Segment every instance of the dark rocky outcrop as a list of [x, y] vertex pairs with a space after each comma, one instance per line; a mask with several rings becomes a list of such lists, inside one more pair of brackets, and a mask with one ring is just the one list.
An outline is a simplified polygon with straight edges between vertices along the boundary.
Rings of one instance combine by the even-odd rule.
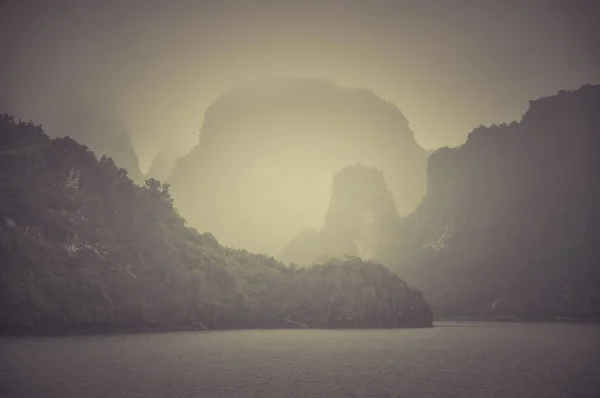
[[321, 224], [330, 198], [332, 175], [348, 165], [362, 162], [383, 171], [400, 214], [405, 214], [415, 209], [425, 192], [426, 152], [416, 142], [405, 118], [397, 107], [366, 90], [343, 88], [328, 81], [317, 79], [282, 79], [259, 80], [239, 85], [219, 98], [206, 112], [199, 144], [189, 155], [179, 160], [169, 180], [182, 215], [195, 227], [213, 232], [226, 244], [244, 247], [254, 251], [276, 254], [303, 228]]
[[299, 274], [301, 278], [304, 273], [307, 282], [297, 283], [290, 287], [294, 296], [300, 299], [296, 312], [290, 311], [290, 318], [310, 327], [356, 328], [356, 327], [371, 328], [420, 327], [432, 325], [433, 315], [421, 293], [413, 289], [382, 265], [364, 261], [356, 257], [347, 257], [343, 260], [333, 259], [312, 267], [303, 269]]
[[442, 315], [496, 316], [515, 315], [522, 319], [546, 319], [558, 316], [600, 317], [600, 139], [600, 86], [585, 86], [580, 89], [533, 101], [520, 121], [505, 125], [477, 128], [470, 134], [466, 143], [460, 147], [439, 149], [429, 158], [427, 194], [416, 212], [402, 220], [397, 245], [378, 258], [386, 263], [403, 266], [395, 268], [403, 278], [424, 290], [426, 296]]

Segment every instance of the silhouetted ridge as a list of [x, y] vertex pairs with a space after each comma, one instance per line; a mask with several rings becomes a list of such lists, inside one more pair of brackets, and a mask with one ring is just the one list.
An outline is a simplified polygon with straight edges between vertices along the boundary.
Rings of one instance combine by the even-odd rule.
[[169, 180], [173, 187], [173, 194], [183, 215], [196, 227], [214, 232], [226, 243], [276, 255], [302, 228], [322, 223], [328, 205], [332, 175], [350, 164], [365, 163], [383, 171], [400, 213], [405, 214], [415, 209], [425, 192], [426, 153], [416, 142], [405, 117], [392, 103], [383, 100], [368, 90], [341, 88], [328, 80], [276, 78], [246, 82], [225, 93], [207, 109], [198, 146], [187, 156], [178, 161]]
[[521, 122], [475, 129], [462, 147], [438, 149], [429, 159], [427, 194], [416, 212], [401, 221], [401, 234], [395, 249], [378, 258], [389, 264], [404, 263], [397, 271], [410, 282], [423, 289], [427, 298], [445, 315], [504, 316], [517, 316], [523, 319], [545, 319], [559, 316], [582, 317], [600, 317], [600, 200], [600, 86], [585, 86], [579, 89], [532, 101]]
[[272, 258], [222, 246], [213, 235], [188, 228], [174, 209], [169, 185], [151, 178], [142, 186], [137, 185], [107, 157], [97, 158], [89, 149], [70, 138], [50, 139], [39, 126], [14, 120], [10, 115], [0, 115], [0, 306], [0, 332], [71, 332], [83, 330], [298, 327], [399, 327], [432, 326], [431, 312], [420, 294], [383, 266], [352, 258], [331, 261], [317, 268], [305, 269], [285, 266]]
[[50, 136], [57, 137], [68, 136], [87, 146], [99, 156], [105, 155], [112, 158], [118, 166], [128, 170], [128, 176], [137, 183], [142, 183], [144, 179], [128, 128], [119, 116], [117, 111], [105, 101], [98, 99], [92, 100], [86, 96], [74, 96], [65, 98], [61, 98], [60, 107], [47, 113], [44, 118], [44, 128]]

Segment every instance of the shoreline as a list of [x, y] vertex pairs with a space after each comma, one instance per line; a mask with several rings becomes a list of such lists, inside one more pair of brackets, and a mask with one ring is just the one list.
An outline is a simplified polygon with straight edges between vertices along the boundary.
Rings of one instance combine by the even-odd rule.
[[408, 329], [426, 329], [436, 327], [433, 323], [430, 325], [421, 325], [394, 327], [350, 327], [346, 328], [336, 327], [308, 327], [308, 328], [288, 326], [242, 327], [224, 327], [208, 329], [191, 326], [171, 327], [113, 327], [63, 328], [43, 328], [37, 329], [13, 328], [0, 330], [0, 337], [12, 338], [43, 337], [105, 336], [114, 335], [145, 334], [173, 333], [174, 332], [205, 332], [238, 331], [253, 330], [257, 331], [274, 330], [341, 330], [385, 330]]
[[438, 324], [443, 322], [464, 323], [478, 322], [483, 323], [521, 323], [526, 324], [536, 323], [559, 324], [600, 324], [600, 318], [571, 318], [565, 317], [543, 320], [521, 320], [515, 317], [505, 317], [496, 319], [489, 317], [442, 317], [434, 320], [431, 325], [409, 325], [397, 327], [302, 327], [283, 325], [256, 327], [229, 326], [231, 327], [204, 328], [193, 325], [167, 326], [93, 326], [73, 328], [63, 327], [23, 328], [5, 328], [0, 330], [0, 337], [11, 338], [44, 337], [72, 337], [121, 335], [138, 334], [152, 334], [182, 332], [208, 332], [252, 330], [256, 331], [277, 330], [336, 330], [340, 331], [357, 330], [386, 330], [409, 329], [426, 329], [445, 326]]
[[446, 317], [434, 318], [434, 322], [477, 322], [500, 323], [558, 323], [562, 324], [571, 323], [600, 324], [600, 318], [587, 318], [565, 317], [559, 317], [548, 319], [521, 319], [517, 317], [487, 317]]

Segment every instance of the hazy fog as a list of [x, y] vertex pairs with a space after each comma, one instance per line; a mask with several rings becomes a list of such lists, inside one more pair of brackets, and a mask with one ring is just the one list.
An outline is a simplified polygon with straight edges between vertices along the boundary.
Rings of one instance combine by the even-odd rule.
[[371, 91], [341, 87], [324, 79], [266, 78], [240, 84], [222, 96], [207, 110], [198, 146], [176, 164], [168, 180], [178, 209], [190, 224], [203, 231], [214, 233], [221, 243], [255, 252], [276, 255], [305, 227], [319, 227], [323, 222], [332, 194], [331, 187], [333, 176], [344, 168], [359, 162], [377, 168], [386, 176], [396, 206], [401, 215], [410, 213], [418, 206], [426, 190], [426, 152], [416, 141], [405, 117], [392, 103], [384, 101]]
[[103, 99], [118, 110], [130, 131], [144, 172], [160, 149], [184, 153], [196, 142], [205, 109], [218, 95], [241, 79], [269, 74], [328, 77], [343, 85], [368, 88], [397, 104], [408, 119], [418, 141], [426, 148], [460, 144], [475, 125], [518, 119], [529, 99], [600, 80], [598, 13], [593, 1], [397, 1], [51, 1], [3, 0], [0, 20], [3, 69], [0, 79], [0, 105], [7, 110], [49, 125], [83, 95]]

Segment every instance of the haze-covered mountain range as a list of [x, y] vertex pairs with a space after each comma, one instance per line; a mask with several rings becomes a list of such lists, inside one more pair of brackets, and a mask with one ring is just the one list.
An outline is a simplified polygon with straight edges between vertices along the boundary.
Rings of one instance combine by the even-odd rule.
[[[579, 89], [532, 101], [527, 111], [519, 122], [474, 129], [464, 145], [456, 148], [443, 148], [432, 154], [428, 162], [426, 195], [416, 211], [398, 220], [396, 212], [381, 204], [390, 201], [385, 182], [375, 170], [371, 171], [371, 185], [356, 184], [346, 177], [347, 184], [334, 188], [329, 213], [339, 214], [337, 222], [328, 217], [322, 230], [340, 230], [334, 238], [321, 233], [303, 248], [299, 238], [293, 241], [282, 254], [289, 261], [306, 261], [318, 247], [318, 256], [340, 256], [344, 251], [357, 252], [356, 242], [364, 242], [360, 253], [389, 265], [401, 276], [424, 291], [426, 298], [433, 304], [438, 315], [530, 319], [549, 319], [557, 317], [600, 317], [600, 252], [597, 244], [600, 232], [600, 86], [585, 86]], [[347, 227], [345, 223], [360, 219], [373, 221], [372, 211], [386, 214], [374, 218], [395, 224], [395, 238], [390, 239], [390, 227], [381, 221], [363, 224], [362, 228]], [[336, 179], [347, 173], [359, 180], [362, 170], [356, 168], [341, 172]], [[362, 237], [371, 230], [370, 246]], [[357, 185], [369, 192], [369, 197], [357, 190]], [[338, 240], [344, 231], [345, 248]], [[380, 225], [373, 238], [374, 225]]]
[[300, 229], [321, 225], [331, 195], [331, 177], [343, 168], [361, 162], [379, 168], [386, 175], [399, 214], [408, 214], [418, 206], [425, 192], [426, 152], [417, 143], [405, 117], [395, 105], [380, 98], [371, 91], [341, 87], [328, 80], [318, 79], [268, 78], [241, 83], [220, 97], [207, 109], [198, 145], [189, 154], [178, 161], [169, 179], [178, 208], [190, 223], [201, 230], [213, 232], [226, 244], [276, 256]]
[[[241, 84], [221, 97], [208, 109], [198, 147], [179, 160], [167, 152], [158, 156], [152, 173], [167, 179], [174, 187], [152, 178], [137, 186], [108, 156], [99, 158], [70, 138], [49, 139], [40, 127], [3, 115], [0, 153], [1, 193], [2, 324], [5, 329], [118, 328], [242, 327], [419, 326], [431, 324], [430, 301], [437, 316], [527, 320], [600, 317], [600, 205], [600, 86], [588, 86], [532, 101], [520, 121], [474, 129], [463, 146], [442, 149], [429, 154], [417, 144], [400, 110], [368, 91], [342, 88], [321, 79], [271, 79]], [[247, 250], [277, 255], [283, 262]]]
[[386, 267], [356, 258], [348, 258], [308, 269], [286, 266], [272, 258], [220, 245], [211, 233], [201, 234], [187, 226], [174, 208], [168, 185], [151, 178], [141, 186], [133, 183], [126, 171], [104, 156], [99, 159], [86, 147], [67, 137], [50, 139], [37, 124], [16, 121], [11, 115], [0, 115], [0, 331], [13, 333], [164, 329], [299, 327], [399, 327], [431, 326], [432, 314], [421, 293], [409, 287]]

